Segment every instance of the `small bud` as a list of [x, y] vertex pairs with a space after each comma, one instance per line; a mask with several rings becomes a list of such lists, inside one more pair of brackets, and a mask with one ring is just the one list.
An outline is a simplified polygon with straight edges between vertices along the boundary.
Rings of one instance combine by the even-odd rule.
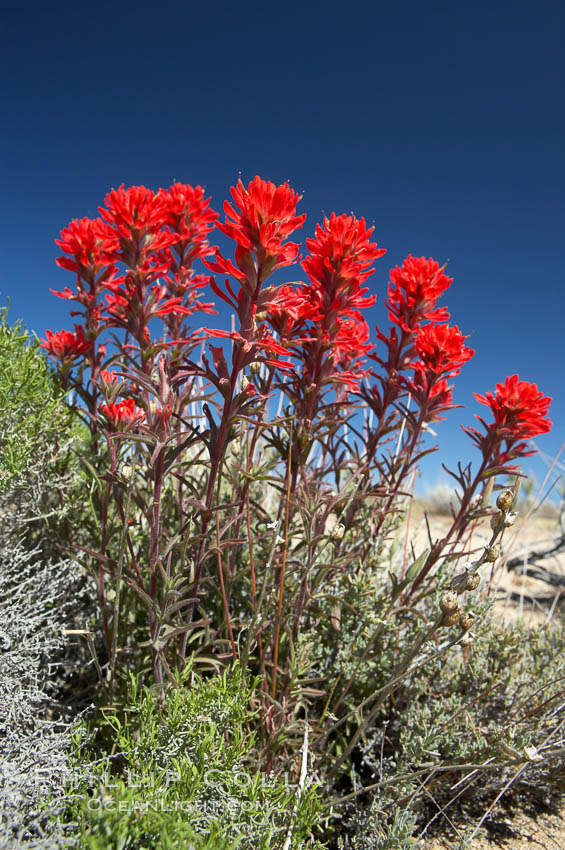
[[458, 624], [461, 615], [459, 610], [448, 613], [444, 613], [442, 620], [442, 625], [447, 626], [454, 626]]
[[461, 615], [460, 621], [460, 625], [463, 630], [467, 631], [473, 626], [475, 619], [475, 615], [471, 612], [466, 612]]
[[480, 582], [480, 578], [478, 573], [474, 573], [468, 576], [465, 589], [468, 591], [473, 591], [479, 586]]
[[499, 547], [495, 546], [491, 546], [486, 549], [486, 561], [492, 563], [496, 561], [500, 556], [500, 551]]
[[466, 634], [464, 634], [461, 638], [460, 642], [461, 646], [467, 647], [472, 645], [474, 640], [472, 635]]
[[249, 369], [250, 375], [254, 375], [259, 373], [261, 366], [261, 365], [258, 361], [254, 361], [250, 364]]
[[517, 513], [513, 512], [508, 512], [505, 517], [504, 520], [504, 526], [507, 527], [511, 527], [515, 522], [517, 517]]
[[441, 599], [439, 605], [440, 608], [443, 613], [448, 614], [457, 611], [458, 607], [458, 602], [457, 595], [449, 590]]
[[427, 423], [423, 423], [421, 427], [423, 431], [430, 434], [435, 437], [437, 436], [437, 432], [430, 427]]
[[241, 392], [245, 392], [250, 383], [248, 379], [245, 375], [242, 375], [241, 380]]
[[331, 534], [331, 538], [336, 541], [341, 540], [344, 536], [345, 530], [345, 526], [341, 523], [336, 523], [333, 529]]
[[501, 511], [505, 511], [509, 509], [512, 504], [514, 499], [514, 495], [512, 491], [508, 489], [506, 489], [499, 494], [496, 502], [497, 506]]
[[232, 441], [231, 448], [233, 455], [238, 456], [241, 454], [242, 447], [241, 442], [238, 438], [237, 438]]
[[126, 464], [122, 469], [122, 476], [125, 481], [129, 482], [133, 477], [135, 469], [133, 464]]
[[490, 525], [492, 530], [495, 531], [498, 529], [502, 521], [502, 515], [500, 512], [491, 516]]
[[539, 753], [536, 747], [532, 746], [524, 747], [524, 754], [527, 761], [540, 761], [543, 757]]

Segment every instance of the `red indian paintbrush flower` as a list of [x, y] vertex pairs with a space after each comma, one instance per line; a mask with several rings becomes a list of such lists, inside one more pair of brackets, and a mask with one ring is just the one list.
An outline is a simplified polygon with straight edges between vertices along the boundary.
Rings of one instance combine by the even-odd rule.
[[84, 337], [83, 327], [75, 325], [75, 334], [69, 331], [63, 330], [57, 333], [53, 333], [49, 330], [46, 331], [47, 340], [41, 340], [41, 344], [53, 358], [63, 361], [70, 361], [91, 350], [92, 346], [92, 342]]
[[301, 264], [310, 281], [288, 296], [288, 319], [284, 319], [284, 303], [275, 306], [268, 316], [271, 324], [302, 362], [301, 374], [297, 374], [293, 381], [292, 395], [295, 400], [300, 399], [303, 421], [312, 420], [327, 387], [333, 386], [340, 399], [344, 399], [346, 390], [357, 391], [361, 380], [366, 373], [361, 360], [373, 347], [369, 342], [369, 330], [360, 310], [372, 306], [377, 296], [365, 294], [369, 291], [363, 284], [374, 271], [371, 264], [386, 252], [369, 240], [374, 228], [367, 228], [365, 221], [350, 215], [332, 215], [316, 226], [315, 236], [305, 241], [310, 254]]
[[418, 358], [409, 364], [414, 370], [414, 378], [410, 381], [402, 378], [400, 385], [405, 384], [412, 397], [416, 402], [423, 422], [437, 422], [443, 418], [442, 414], [455, 406], [452, 397], [452, 387], [447, 384], [447, 378], [455, 377], [460, 373], [462, 365], [470, 360], [474, 354], [474, 350], [464, 344], [466, 339], [457, 326], [450, 327], [446, 324], [429, 324], [418, 328], [414, 342], [414, 351]]
[[119, 380], [119, 376], [114, 372], [110, 370], [105, 369], [101, 369], [99, 373], [99, 379], [102, 384], [107, 387], [112, 387], [116, 386]]
[[178, 238], [164, 227], [168, 214], [167, 201], [164, 194], [156, 193], [143, 186], [134, 186], [127, 189], [122, 185], [118, 190], [113, 190], [105, 196], [105, 207], [100, 207], [99, 211], [103, 219], [113, 229], [117, 237], [117, 246], [113, 259], [140, 273], [147, 283], [151, 282], [161, 275], [167, 266], [157, 255], [175, 243]]
[[[204, 189], [200, 186], [193, 187], [187, 184], [175, 183], [167, 190], [159, 190], [160, 196], [164, 199], [167, 211], [166, 225], [175, 238], [174, 243], [162, 253], [162, 259], [166, 261], [169, 267], [163, 278], [168, 284], [170, 294], [173, 298], [180, 297], [188, 313], [199, 311], [215, 313], [213, 302], [202, 302], [198, 300], [198, 292], [209, 284], [209, 277], [195, 274], [193, 268], [194, 262], [215, 252], [216, 248], [211, 246], [207, 238], [218, 218], [218, 214], [209, 208], [210, 200], [204, 197]], [[183, 316], [177, 313], [172, 313], [164, 320], [168, 327], [169, 335], [175, 338], [182, 336], [181, 328]]]
[[92, 284], [101, 271], [106, 270], [105, 279], [112, 270], [112, 257], [118, 244], [115, 232], [106, 223], [99, 219], [82, 218], [71, 221], [68, 226], [61, 231], [61, 238], [55, 241], [59, 248], [70, 257], [62, 256], [56, 259], [57, 265], [75, 273]]
[[445, 275], [437, 262], [431, 258], [415, 258], [410, 255], [405, 259], [401, 268], [396, 267], [391, 271], [387, 305], [389, 309], [389, 320], [409, 333], [417, 329], [423, 320], [434, 321], [445, 321], [449, 319], [449, 313], [443, 308], [434, 309], [437, 300], [450, 285], [453, 279]]
[[368, 325], [362, 314], [358, 313], [350, 318], [338, 318], [335, 325], [331, 341], [334, 343], [336, 356], [340, 363], [363, 356], [375, 347], [370, 342], [370, 331]]
[[549, 410], [551, 399], [539, 392], [536, 384], [518, 380], [518, 374], [506, 378], [505, 382], [496, 385], [495, 393], [487, 392], [485, 396], [475, 393], [475, 397], [480, 403], [489, 407], [494, 416], [494, 422], [486, 423], [480, 416], [475, 415], [484, 429], [484, 434], [475, 428], [467, 427], [463, 428], [482, 453], [486, 468], [505, 468], [505, 472], [514, 472], [518, 469], [507, 465], [511, 460], [535, 454], [535, 450], [529, 448], [526, 441], [535, 436], [549, 432], [552, 424], [547, 417]]
[[235, 265], [217, 250], [214, 262], [205, 261], [205, 265], [212, 271], [233, 276], [244, 285], [246, 281], [256, 279], [258, 271], [263, 279], [276, 269], [290, 265], [298, 258], [299, 244], [284, 241], [303, 224], [307, 215], [296, 215], [296, 207], [301, 197], [285, 183], [278, 186], [271, 182], [267, 182], [256, 176], [246, 189], [241, 180], [231, 190], [235, 207], [227, 201], [223, 204], [226, 217], [225, 223], [218, 222], [217, 227], [236, 242]]
[[98, 373], [98, 384], [104, 395], [107, 403], [114, 402], [124, 385], [123, 380], [116, 372], [105, 369], [101, 369]]
[[341, 371], [332, 373], [336, 385], [343, 382], [350, 391], [358, 391], [359, 384], [368, 371], [363, 368], [365, 354], [369, 353], [374, 347], [370, 342], [370, 330], [365, 318], [358, 312], [354, 317], [342, 319], [338, 318], [334, 326], [332, 335], [333, 339], [332, 358], [335, 364]]
[[319, 312], [318, 306], [310, 299], [308, 288], [304, 287], [295, 288], [290, 284], [285, 284], [276, 288], [272, 298], [266, 309], [270, 326], [277, 332], [281, 340], [284, 341], [293, 337], [293, 343], [301, 341], [297, 337], [307, 321], [312, 321]]
[[109, 423], [115, 428], [120, 430], [130, 428], [145, 418], [145, 412], [141, 410], [136, 410], [134, 398], [130, 398], [114, 404], [100, 405], [100, 413], [105, 416]]
[[473, 394], [477, 401], [489, 407], [494, 415], [495, 420], [494, 427], [503, 431], [508, 438], [525, 440], [550, 431], [552, 424], [547, 417], [552, 399], [539, 392], [536, 384], [518, 380], [518, 374], [507, 378], [503, 384], [497, 384], [495, 393], [488, 391], [485, 395]]
[[200, 186], [193, 187], [187, 184], [175, 183], [167, 190], [159, 190], [159, 196], [164, 202], [166, 212], [165, 223], [177, 237], [174, 247], [181, 256], [181, 265], [187, 267], [191, 265], [195, 259], [206, 256], [211, 250], [207, 238], [218, 218], [218, 214], [209, 208], [210, 200], [204, 198], [204, 189]]
[[313, 284], [312, 300], [318, 301], [321, 318], [331, 312], [343, 315], [352, 315], [355, 311], [372, 306], [376, 300], [376, 296], [366, 296], [367, 288], [363, 288], [361, 284], [375, 271], [370, 267], [374, 260], [386, 254], [386, 249], [380, 249], [369, 240], [374, 228], [367, 229], [364, 218], [358, 220], [351, 216], [332, 213], [329, 219], [325, 218], [323, 224], [316, 225], [315, 238], [306, 239], [306, 245], [311, 255], [303, 260], [301, 265]]
[[165, 223], [167, 216], [167, 205], [164, 197], [143, 186], [132, 186], [125, 190], [123, 183], [118, 189], [110, 191], [105, 198], [105, 207], [100, 207], [99, 211], [104, 221], [116, 228], [120, 236], [130, 239], [134, 233], [139, 241], [149, 233], [158, 231]]
[[429, 324], [419, 328], [414, 345], [415, 352], [419, 359], [411, 364], [412, 368], [421, 372], [432, 372], [436, 375], [444, 375], [448, 377], [453, 377], [460, 373], [461, 366], [472, 358], [474, 354], [474, 350], [464, 344], [466, 339], [457, 326], [450, 327], [446, 324]]

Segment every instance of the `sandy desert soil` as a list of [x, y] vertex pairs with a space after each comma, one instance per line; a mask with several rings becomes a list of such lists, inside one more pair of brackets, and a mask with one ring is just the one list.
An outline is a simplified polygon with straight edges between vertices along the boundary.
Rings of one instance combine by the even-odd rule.
[[[552, 811], [517, 810], [516, 812], [497, 809], [494, 815], [487, 823], [487, 837], [474, 839], [472, 843], [473, 850], [565, 850], [565, 806], [561, 806], [558, 810]], [[457, 846], [457, 839], [453, 833], [453, 837], [432, 838], [422, 843], [423, 850], [454, 850]]]
[[[533, 566], [527, 555], [531, 550], [542, 551], [550, 549], [560, 534], [558, 518], [519, 519], [516, 526], [506, 531], [502, 543], [503, 557], [494, 570], [487, 564], [482, 569], [482, 590], [496, 600], [495, 612], [505, 623], [514, 623], [520, 620], [530, 627], [540, 626], [555, 618], [560, 609], [565, 611], [565, 586], [558, 587], [528, 576], [521, 575], [519, 568], [509, 571], [506, 566], [507, 561], [520, 556], [525, 566]], [[565, 850], [565, 798], [553, 808], [532, 805], [508, 809], [502, 804], [495, 808], [485, 823], [487, 836], [472, 840], [473, 850]], [[423, 504], [414, 503], [410, 519], [410, 536], [418, 553], [426, 545], [427, 535]], [[455, 830], [446, 828], [441, 836], [425, 839], [422, 850], [454, 850], [459, 843]], [[565, 551], [537, 562], [556, 576], [565, 576]], [[449, 517], [440, 514], [428, 513], [428, 519], [433, 538], [443, 536], [449, 527]], [[483, 546], [490, 537], [490, 529], [486, 521], [477, 528], [473, 540], [473, 546]], [[454, 825], [462, 832], [470, 825], [459, 818]]]

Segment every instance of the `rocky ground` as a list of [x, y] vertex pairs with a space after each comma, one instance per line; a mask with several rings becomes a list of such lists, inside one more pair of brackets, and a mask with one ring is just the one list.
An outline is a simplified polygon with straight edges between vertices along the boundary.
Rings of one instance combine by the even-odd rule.
[[[527, 805], [522, 808], [508, 808], [500, 805], [485, 822], [482, 836], [473, 839], [471, 846], [472, 850], [563, 850], [565, 846], [565, 805], [561, 802], [554, 806]], [[458, 843], [456, 828], [462, 835], [467, 825], [458, 819], [449, 833], [423, 841], [422, 850], [454, 850]]]

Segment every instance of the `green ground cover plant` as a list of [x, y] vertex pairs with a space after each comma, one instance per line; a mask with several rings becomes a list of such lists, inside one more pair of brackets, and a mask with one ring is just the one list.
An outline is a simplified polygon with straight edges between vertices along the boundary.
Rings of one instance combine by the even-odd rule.
[[[85, 847], [221, 847], [227, 839], [243, 847], [411, 847], [434, 805], [444, 810], [467, 794], [494, 795], [532, 779], [553, 783], [562, 747], [562, 641], [550, 627], [530, 637], [491, 625], [483, 577], [499, 560], [506, 530], [516, 522], [521, 459], [532, 452], [529, 439], [550, 430], [549, 403], [535, 385], [511, 375], [476, 400], [489, 412], [467, 431], [479, 460], [448, 471], [455, 483], [448, 531], [414, 552], [403, 532], [408, 497], [420, 460], [432, 450], [430, 427], [453, 409], [452, 382], [474, 353], [439, 301], [453, 282], [434, 259], [410, 257], [390, 271], [386, 302], [390, 327], [377, 329], [375, 347], [363, 312], [376, 301], [366, 282], [383, 254], [362, 218], [332, 214], [306, 239], [304, 259], [289, 237], [305, 223], [294, 190], [255, 178], [246, 186], [239, 180], [221, 223], [201, 188], [176, 183], [165, 191], [122, 187], [109, 193], [97, 219], [74, 220], [61, 232], [59, 265], [75, 275], [75, 287], [57, 293], [80, 319], [73, 331], [48, 332], [41, 344], [57, 368], [59, 385], [77, 430], [71, 465], [80, 484], [59, 502], [76, 505], [58, 531], [60, 546], [80, 562], [95, 582], [98, 637], [93, 656], [100, 680], [93, 719], [76, 740], [76, 763], [85, 778], [65, 819]], [[189, 325], [195, 313], [215, 313], [205, 290], [234, 310], [233, 330]], [[147, 794], [171, 803], [186, 800], [191, 812], [143, 810], [138, 805]], [[208, 242], [218, 230], [234, 245], [233, 260]], [[477, 550], [472, 532], [489, 516], [491, 538]], [[238, 791], [234, 780], [240, 770], [250, 781]], [[221, 811], [211, 805], [221, 798], [235, 802]], [[218, 772], [216, 786], [207, 781], [209, 765]], [[292, 282], [273, 283], [283, 268]], [[170, 763], [179, 767], [177, 781], [170, 781]]]
[[161, 707], [155, 689], [140, 688], [133, 676], [121, 707], [102, 712], [102, 727], [97, 729], [98, 736], [107, 736], [118, 748], [113, 758], [97, 759], [101, 744], [89, 753], [84, 737], [84, 729], [76, 733], [76, 807], [71, 813], [80, 833], [79, 846], [87, 848], [194, 848], [259, 848], [282, 847], [288, 839], [288, 848], [304, 846], [321, 814], [321, 802], [313, 788], [306, 789], [297, 800], [297, 789], [275, 775], [262, 774], [257, 770], [250, 704], [254, 687], [245, 687], [238, 666], [224, 674], [203, 679], [186, 666], [179, 688], [169, 690]]

